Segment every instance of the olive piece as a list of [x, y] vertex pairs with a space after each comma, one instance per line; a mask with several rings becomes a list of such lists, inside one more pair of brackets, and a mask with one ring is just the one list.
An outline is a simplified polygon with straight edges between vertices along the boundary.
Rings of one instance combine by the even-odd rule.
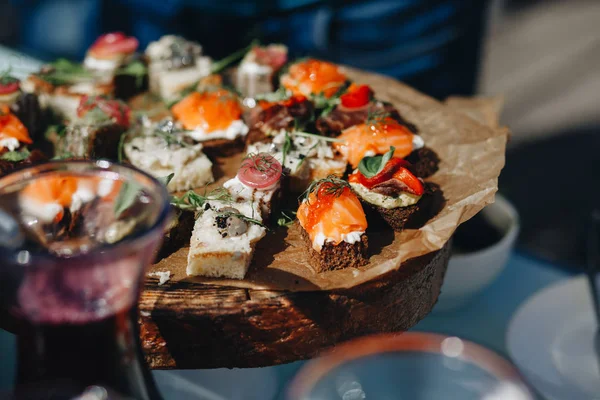
[[235, 208], [231, 207], [225, 207], [219, 210], [219, 215], [216, 219], [217, 226], [221, 232], [223, 237], [228, 236], [239, 236], [247, 232], [248, 226], [247, 222], [237, 216], [232, 214], [240, 214], [239, 210]]

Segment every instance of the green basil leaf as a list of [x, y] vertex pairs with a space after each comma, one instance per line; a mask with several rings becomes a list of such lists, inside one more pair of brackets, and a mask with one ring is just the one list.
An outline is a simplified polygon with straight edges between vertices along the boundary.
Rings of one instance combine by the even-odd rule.
[[363, 158], [360, 162], [358, 168], [361, 173], [367, 178], [371, 178], [375, 176], [382, 171], [386, 164], [392, 157], [395, 151], [394, 147], [390, 145], [390, 150], [383, 155], [369, 156]]
[[116, 218], [119, 218], [122, 213], [133, 205], [139, 197], [139, 193], [142, 189], [141, 185], [135, 182], [124, 182], [120, 190], [114, 205], [114, 211]]
[[30, 152], [26, 149], [22, 151], [10, 151], [3, 154], [0, 158], [1, 159], [6, 161], [15, 162], [19, 162], [24, 160], [28, 158], [30, 154]]

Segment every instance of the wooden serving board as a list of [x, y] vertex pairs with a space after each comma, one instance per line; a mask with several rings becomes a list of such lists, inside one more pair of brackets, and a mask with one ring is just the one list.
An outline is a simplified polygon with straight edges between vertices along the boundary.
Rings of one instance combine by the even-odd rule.
[[184, 281], [168, 282], [159, 287], [157, 278], [149, 278], [140, 300], [140, 320], [142, 344], [149, 366], [154, 369], [186, 369], [232, 367], [262, 367], [310, 358], [338, 343], [366, 334], [405, 331], [414, 325], [431, 311], [438, 298], [450, 255], [450, 243], [440, 250], [408, 261], [399, 269], [389, 273], [379, 279], [365, 283], [353, 288], [331, 291], [280, 292], [221, 286]]

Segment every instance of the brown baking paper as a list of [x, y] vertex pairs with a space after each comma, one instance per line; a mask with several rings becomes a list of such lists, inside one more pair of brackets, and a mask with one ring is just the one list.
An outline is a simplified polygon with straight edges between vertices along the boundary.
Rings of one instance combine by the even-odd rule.
[[[306, 248], [297, 226], [273, 229], [259, 242], [250, 268], [244, 280], [214, 279], [199, 277], [188, 277], [185, 272], [187, 261], [188, 248], [183, 248], [151, 267], [151, 272], [171, 271], [171, 283], [179, 281], [198, 282], [260, 290], [287, 291], [327, 290], [352, 287], [376, 278], [392, 270], [402, 268], [403, 261], [438, 250], [448, 241], [459, 224], [466, 221], [494, 200], [498, 178], [505, 161], [505, 150], [508, 134], [507, 128], [498, 128], [497, 119], [500, 105], [499, 100], [454, 98], [445, 105], [391, 78], [349, 69], [349, 75], [357, 82], [368, 84], [373, 88], [378, 98], [392, 102], [405, 119], [416, 125], [427, 146], [435, 150], [441, 160], [439, 172], [426, 180], [439, 184], [446, 200], [443, 209], [420, 229], [409, 229], [397, 234], [392, 231], [369, 235], [370, 263], [358, 269], [353, 268], [317, 274], [309, 267]], [[216, 185], [236, 175], [242, 155], [225, 160], [217, 160], [217, 170], [222, 174]]]

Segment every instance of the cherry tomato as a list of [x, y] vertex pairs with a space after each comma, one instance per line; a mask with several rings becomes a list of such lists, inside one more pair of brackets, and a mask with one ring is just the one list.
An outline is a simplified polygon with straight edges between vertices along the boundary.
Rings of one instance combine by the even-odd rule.
[[368, 85], [361, 85], [353, 89], [348, 92], [340, 97], [342, 106], [349, 108], [357, 108], [366, 105], [371, 101], [371, 97], [373, 93], [371, 89]]
[[258, 153], [258, 154], [250, 156], [243, 161], [237, 175], [239, 180], [245, 185], [257, 189], [263, 189], [271, 187], [277, 182], [278, 182], [282, 174], [282, 166], [275, 158], [267, 153]]
[[100, 57], [109, 57], [120, 54], [129, 54], [135, 52], [140, 44], [136, 38], [127, 36], [121, 32], [115, 32], [113, 33], [108, 33], [99, 37], [90, 48], [90, 52], [95, 56]]
[[358, 172], [351, 174], [348, 179], [351, 182], [359, 183], [370, 189], [375, 186], [391, 179], [397, 179], [406, 185], [406, 191], [416, 195], [422, 195], [424, 192], [424, 187], [422, 182], [406, 168], [410, 166], [409, 162], [400, 158], [395, 157], [390, 159], [381, 172], [370, 178], [365, 177], [362, 173]]
[[0, 95], [8, 94], [13, 93], [19, 90], [20, 86], [20, 82], [18, 79], [14, 78], [5, 78], [4, 80], [0, 80]]

